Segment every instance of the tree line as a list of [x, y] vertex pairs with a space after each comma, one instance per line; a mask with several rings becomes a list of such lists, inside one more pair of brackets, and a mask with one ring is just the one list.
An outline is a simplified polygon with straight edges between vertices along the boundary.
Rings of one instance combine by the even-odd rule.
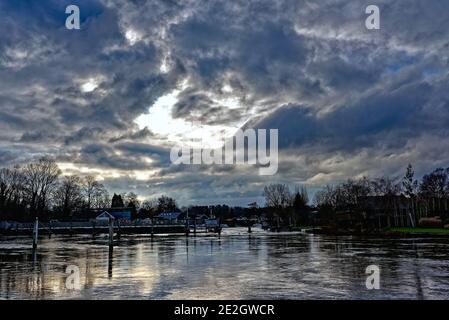
[[71, 176], [61, 176], [62, 173], [55, 161], [47, 157], [43, 157], [36, 161], [22, 166], [15, 166], [12, 168], [4, 168], [0, 169], [0, 219], [30, 220], [36, 216], [46, 218], [54, 215], [60, 217], [69, 216], [75, 212], [81, 210], [106, 207], [110, 205], [110, 196], [105, 186], [98, 181], [92, 176], [80, 177], [75, 175]]
[[316, 192], [312, 203], [310, 203], [307, 195], [307, 191], [304, 187], [298, 188], [292, 193], [288, 185], [284, 184], [272, 184], [264, 188], [263, 195], [265, 198], [267, 207], [285, 222], [292, 219], [307, 224], [308, 214], [314, 208], [323, 216], [330, 216], [339, 210], [350, 210], [357, 211], [361, 206], [361, 200], [370, 196], [383, 197], [386, 201], [396, 196], [403, 196], [414, 201], [426, 201], [426, 199], [449, 199], [449, 168], [438, 168], [431, 172], [423, 176], [421, 180], [416, 179], [414, 170], [411, 164], [409, 164], [403, 177], [386, 177], [372, 178], [364, 177], [357, 179], [349, 179], [343, 182], [333, 185], [328, 185]]
[[[140, 202], [137, 195], [132, 192], [111, 196], [105, 186], [92, 176], [64, 176], [55, 161], [47, 157], [43, 157], [33, 162], [11, 168], [0, 168], [0, 220], [31, 220], [37, 216], [41, 218], [63, 218], [72, 216], [78, 212], [84, 212], [94, 209], [101, 209], [111, 207], [131, 207], [143, 217], [150, 217], [161, 212], [174, 211], [180, 211], [175, 199], [167, 196], [161, 196], [157, 198]], [[417, 200], [427, 198], [449, 198], [449, 168], [438, 168], [430, 173], [423, 176], [421, 180], [415, 180], [413, 166], [409, 164], [402, 178], [381, 177], [372, 179], [365, 177], [358, 179], [350, 179], [335, 185], [328, 185], [316, 193], [312, 203], [309, 198], [307, 189], [303, 186], [298, 186], [291, 190], [287, 184], [271, 184], [264, 187], [263, 194], [267, 203], [264, 208], [250, 205], [245, 212], [249, 214], [259, 215], [264, 214], [271, 218], [278, 216], [285, 222], [292, 224], [307, 223], [308, 214], [314, 207], [322, 212], [331, 214], [337, 210], [357, 209], [360, 199], [367, 196], [396, 196], [400, 195]], [[232, 211], [227, 207], [213, 208], [218, 216], [229, 216]], [[206, 213], [208, 209], [197, 207], [194, 211]]]
[[415, 175], [412, 165], [409, 163], [403, 177], [383, 177], [371, 179], [364, 177], [357, 179], [349, 179], [342, 183], [333, 186], [329, 185], [315, 194], [315, 205], [318, 207], [330, 207], [336, 209], [340, 208], [342, 209], [356, 206], [360, 197], [375, 196], [398, 196], [402, 195], [408, 198], [417, 199], [436, 198], [441, 199], [449, 197], [449, 168], [438, 168], [428, 174], [425, 174], [420, 181], [415, 179]]

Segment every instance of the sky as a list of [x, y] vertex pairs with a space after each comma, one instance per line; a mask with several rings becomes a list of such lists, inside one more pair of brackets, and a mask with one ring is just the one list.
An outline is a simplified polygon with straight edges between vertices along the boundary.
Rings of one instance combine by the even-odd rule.
[[[141, 199], [152, 198], [165, 194], [176, 198], [181, 205], [200, 204], [246, 205], [254, 200], [263, 205], [263, 186], [272, 182], [307, 186], [311, 193], [326, 185], [357, 177], [402, 176], [408, 163], [412, 163], [418, 176], [439, 167], [449, 167], [449, 2], [438, 0], [357, 1], [339, 0], [234, 0], [230, 1], [162, 0], [96, 0], [88, 1], [42, 0], [0, 0], [0, 168], [28, 162], [43, 156], [52, 156], [65, 174], [94, 175], [113, 192], [135, 192]], [[188, 139], [200, 139], [205, 146], [218, 147], [223, 138], [231, 138], [238, 128], [279, 129], [279, 168], [275, 175], [263, 177], [255, 166], [223, 165], [175, 165], [170, 162], [170, 148]], [[65, 7], [71, 4], [79, 6], [81, 15], [81, 30], [67, 30]], [[375, 3], [380, 9], [380, 30], [369, 30], [365, 27], [366, 7]]]

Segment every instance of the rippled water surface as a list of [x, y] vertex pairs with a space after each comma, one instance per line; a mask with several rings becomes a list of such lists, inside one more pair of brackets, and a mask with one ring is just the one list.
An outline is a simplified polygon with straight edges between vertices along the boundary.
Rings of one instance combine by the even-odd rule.
[[[118, 241], [111, 254], [108, 249], [106, 237], [92, 238], [88, 236], [56, 236], [40, 239], [38, 250], [33, 255], [30, 237], [0, 237], [0, 299], [187, 299], [427, 299], [449, 299], [449, 239], [436, 238], [394, 239], [319, 236], [296, 233], [270, 233], [259, 230], [248, 235], [245, 229], [225, 229], [220, 238], [214, 235], [205, 235], [187, 238], [180, 235], [156, 236], [152, 242], [148, 236], [127, 236]], [[381, 290], [367, 290], [365, 286], [365, 268], [372, 264], [379, 265], [381, 272]], [[79, 267], [81, 291], [66, 289], [66, 269], [70, 264]]]

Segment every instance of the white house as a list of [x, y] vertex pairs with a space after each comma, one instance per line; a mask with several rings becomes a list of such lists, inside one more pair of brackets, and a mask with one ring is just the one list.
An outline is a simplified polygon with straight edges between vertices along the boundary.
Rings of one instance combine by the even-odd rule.
[[109, 219], [115, 220], [115, 217], [106, 211], [104, 211], [104, 212], [97, 216], [95, 220], [98, 221], [109, 221]]

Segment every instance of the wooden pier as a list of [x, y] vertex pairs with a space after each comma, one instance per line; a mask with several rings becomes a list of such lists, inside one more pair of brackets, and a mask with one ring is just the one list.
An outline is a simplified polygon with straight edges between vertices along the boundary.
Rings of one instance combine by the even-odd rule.
[[185, 223], [169, 224], [145, 224], [131, 223], [125, 224], [118, 221], [114, 221], [111, 227], [109, 223], [100, 224], [93, 222], [62, 222], [54, 223], [37, 221], [34, 223], [15, 223], [8, 228], [0, 228], [0, 235], [7, 235], [14, 236], [27, 235], [25, 236], [35, 235], [34, 238], [38, 235], [89, 235], [110, 234], [112, 226], [113, 233], [118, 235], [139, 234], [145, 235], [166, 234], [183, 234], [192, 235], [208, 233], [221, 233], [221, 228], [219, 227], [190, 226]]
[[[166, 234], [177, 233], [181, 234], [185, 233], [185, 225], [156, 225], [154, 226], [120, 226], [120, 232], [122, 235], [127, 234]], [[96, 226], [95, 228], [91, 227], [67, 227], [69, 228], [59, 227], [45, 228], [39, 227], [39, 234], [42, 235], [56, 234], [79, 235], [86, 235], [109, 234], [109, 226]], [[29, 235], [33, 233], [33, 228], [18, 228], [16, 229], [0, 230], [0, 235]], [[114, 225], [114, 231], [115, 233], [119, 231], [118, 227]]]
[[[108, 244], [110, 252], [112, 253], [115, 239], [119, 239], [123, 235], [131, 234], [148, 235], [153, 239], [155, 234], [181, 234], [190, 235], [191, 229], [188, 222], [184, 223], [169, 224], [133, 222], [126, 221], [123, 225], [122, 221], [110, 219], [106, 222], [101, 223], [98, 225], [96, 221], [82, 222], [53, 222], [42, 223], [36, 218], [35, 224], [29, 223], [12, 223], [5, 227], [0, 228], [0, 235], [13, 236], [32, 236], [32, 246], [33, 252], [37, 249], [39, 235], [48, 235], [50, 238], [52, 234], [67, 235], [92, 235], [93, 237], [100, 234], [108, 234]], [[193, 234], [195, 237], [197, 233], [217, 233], [219, 237], [221, 234], [221, 225], [212, 227], [205, 224], [203, 228], [194, 224]]]
[[[39, 222], [38, 233], [40, 235], [60, 234], [63, 235], [87, 235], [110, 234], [110, 229], [109, 224], [103, 225], [97, 225], [90, 223], [81, 224], [79, 223], [75, 224], [67, 223], [64, 225], [55, 226], [48, 223], [43, 223]], [[121, 225], [117, 223], [113, 223], [113, 232], [123, 235], [130, 234], [171, 234], [177, 233], [182, 234], [186, 232], [186, 228], [184, 224], [171, 224], [163, 225], [165, 224], [145, 225]], [[36, 233], [36, 226], [32, 224], [17, 224], [17, 225], [4, 229], [0, 229], [0, 235], [26, 235], [28, 236]]]

